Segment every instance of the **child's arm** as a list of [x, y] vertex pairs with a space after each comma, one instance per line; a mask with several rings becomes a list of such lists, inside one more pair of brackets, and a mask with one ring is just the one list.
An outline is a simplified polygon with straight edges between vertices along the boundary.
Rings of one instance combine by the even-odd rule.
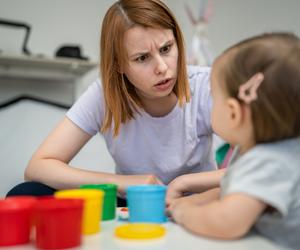
[[213, 188], [219, 187], [221, 178], [222, 178], [225, 172], [225, 169], [221, 169], [219, 170], [214, 170], [216, 171], [198, 173], [181, 175], [169, 183], [166, 197], [167, 203], [171, 202], [174, 199], [182, 197], [186, 192], [194, 193], [198, 193], [206, 191]]
[[241, 237], [247, 233], [261, 214], [266, 209], [266, 204], [256, 198], [243, 194], [235, 193], [237, 194], [231, 194], [220, 200], [214, 201], [202, 206], [196, 205], [191, 202], [176, 202], [168, 207], [168, 211], [176, 222], [182, 225], [182, 226], [196, 234], [219, 239], [235, 239]]
[[207, 191], [200, 193], [194, 194], [187, 196], [182, 197], [177, 199], [173, 199], [170, 203], [167, 203], [168, 206], [171, 206], [178, 202], [185, 202], [192, 203], [196, 205], [203, 205], [211, 202], [215, 200], [219, 199], [220, 195], [220, 188], [214, 188]]

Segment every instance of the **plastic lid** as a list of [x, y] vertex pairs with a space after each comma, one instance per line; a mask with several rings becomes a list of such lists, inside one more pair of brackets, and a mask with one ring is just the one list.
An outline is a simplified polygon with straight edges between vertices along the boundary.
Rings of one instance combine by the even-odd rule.
[[69, 210], [75, 208], [75, 209], [80, 208], [82, 208], [84, 203], [84, 199], [66, 198], [57, 198], [59, 199], [53, 198], [44, 198], [46, 199], [42, 199], [38, 200], [37, 205], [36, 203], [35, 209], [38, 211], [42, 211], [47, 210], [45, 211], [54, 210], [65, 210], [65, 209]]
[[57, 191], [53, 194], [57, 198], [73, 198], [90, 199], [99, 199], [104, 196], [104, 191], [100, 190], [92, 189], [72, 189], [68, 190], [63, 190]]
[[165, 185], [151, 184], [143, 184], [141, 185], [132, 185], [127, 187], [126, 192], [136, 192], [134, 193], [147, 192], [151, 193], [156, 192], [165, 192], [167, 188]]
[[164, 227], [160, 225], [147, 223], [133, 223], [129, 224], [126, 224], [119, 226], [115, 229], [115, 235], [120, 238], [127, 239], [152, 239], [161, 237], [165, 235], [166, 231]]
[[105, 193], [111, 193], [109, 192], [116, 193], [117, 189], [117, 185], [110, 183], [106, 183], [104, 184], [85, 184], [80, 186], [80, 188], [85, 189], [99, 189], [105, 191]]
[[0, 212], [5, 211], [16, 211], [26, 209], [31, 209], [36, 204], [37, 200], [32, 196], [12, 196], [4, 199], [0, 199]]

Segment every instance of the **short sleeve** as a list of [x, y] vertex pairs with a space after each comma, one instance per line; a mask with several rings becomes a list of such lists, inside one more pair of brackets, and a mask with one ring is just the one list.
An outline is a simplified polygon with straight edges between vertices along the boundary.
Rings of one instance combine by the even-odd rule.
[[211, 115], [212, 101], [210, 85], [210, 77], [211, 69], [208, 67], [191, 67], [190, 65], [189, 72], [189, 80], [191, 85], [191, 89], [193, 101], [197, 102], [197, 125], [198, 135], [204, 135], [212, 133], [211, 120]]
[[259, 154], [252, 157], [243, 157], [235, 162], [227, 171], [221, 183], [222, 196], [234, 193], [243, 193], [254, 197], [264, 202], [278, 211], [281, 215], [285, 216], [287, 213], [292, 201], [292, 193], [295, 183], [293, 179], [293, 174], [286, 165], [285, 163], [277, 159], [266, 157], [259, 157]]
[[92, 84], [88, 88], [79, 98], [74, 104], [67, 112], [66, 116], [79, 127], [87, 133], [91, 135], [95, 135], [100, 129], [102, 122], [104, 114], [104, 103], [103, 98], [102, 89], [100, 85], [101, 84], [99, 80], [97, 80]]

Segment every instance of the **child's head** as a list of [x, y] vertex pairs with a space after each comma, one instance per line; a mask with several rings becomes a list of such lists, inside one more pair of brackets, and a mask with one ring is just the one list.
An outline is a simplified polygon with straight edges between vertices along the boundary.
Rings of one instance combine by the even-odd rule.
[[[240, 110], [240, 121], [246, 118], [242, 116], [249, 113], [253, 142], [258, 143], [269, 142], [288, 138], [300, 136], [300, 42], [299, 38], [292, 34], [284, 33], [272, 33], [258, 36], [248, 39], [237, 44], [225, 51], [215, 62], [213, 67], [212, 82], [212, 92], [214, 90], [223, 92], [224, 100], [231, 100], [233, 107], [235, 101]], [[217, 121], [219, 113], [215, 108], [215, 112], [213, 120]], [[215, 125], [217, 130], [223, 125]], [[247, 89], [242, 89], [246, 86]]]
[[140, 99], [131, 83], [123, 72], [129, 60], [126, 48], [125, 33], [130, 29], [137, 26], [148, 28], [170, 30], [172, 31], [178, 48], [177, 75], [177, 81], [173, 90], [182, 105], [184, 100], [189, 100], [189, 92], [186, 69], [184, 42], [182, 33], [175, 18], [172, 13], [164, 3], [158, 0], [119, 0], [112, 5], [107, 12], [102, 22], [101, 41], [101, 74], [106, 106], [104, 122], [102, 126], [103, 133], [110, 128], [114, 123], [114, 134], [117, 135], [119, 130], [120, 124], [132, 119], [137, 108], [142, 106]]

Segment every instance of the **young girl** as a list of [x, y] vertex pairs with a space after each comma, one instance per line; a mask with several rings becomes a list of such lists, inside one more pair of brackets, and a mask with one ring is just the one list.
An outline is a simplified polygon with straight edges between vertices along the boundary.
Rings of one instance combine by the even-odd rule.
[[193, 195], [170, 202], [169, 211], [174, 220], [189, 230], [197, 234], [220, 239], [234, 239], [245, 235], [251, 228], [255, 228], [258, 232], [281, 245], [299, 250], [300, 240], [299, 236], [300, 226], [300, 105], [300, 39], [291, 34], [279, 33], [272, 33], [255, 37], [242, 42], [230, 48], [217, 59], [213, 65], [211, 86], [213, 99], [212, 124], [215, 131], [226, 141], [236, 146], [231, 162], [221, 182], [221, 189], [213, 189], [206, 193]]
[[[28, 164], [25, 174], [26, 179], [32, 181], [17, 186], [8, 194], [48, 194], [57, 189], [75, 188], [87, 183], [114, 183], [118, 185], [120, 193], [124, 193], [127, 186], [134, 184], [167, 184], [181, 174], [213, 170], [215, 166], [211, 153], [212, 131], [210, 121], [211, 100], [209, 80], [210, 72], [209, 68], [186, 67], [183, 36], [174, 16], [164, 3], [158, 0], [121, 0], [114, 3], [107, 12], [102, 23], [101, 44], [101, 80], [96, 80], [73, 106], [68, 112], [66, 116], [37, 150]], [[89, 171], [78, 168], [73, 168], [68, 164], [84, 145], [98, 132], [102, 132], [109, 151], [116, 163], [116, 174]]]

